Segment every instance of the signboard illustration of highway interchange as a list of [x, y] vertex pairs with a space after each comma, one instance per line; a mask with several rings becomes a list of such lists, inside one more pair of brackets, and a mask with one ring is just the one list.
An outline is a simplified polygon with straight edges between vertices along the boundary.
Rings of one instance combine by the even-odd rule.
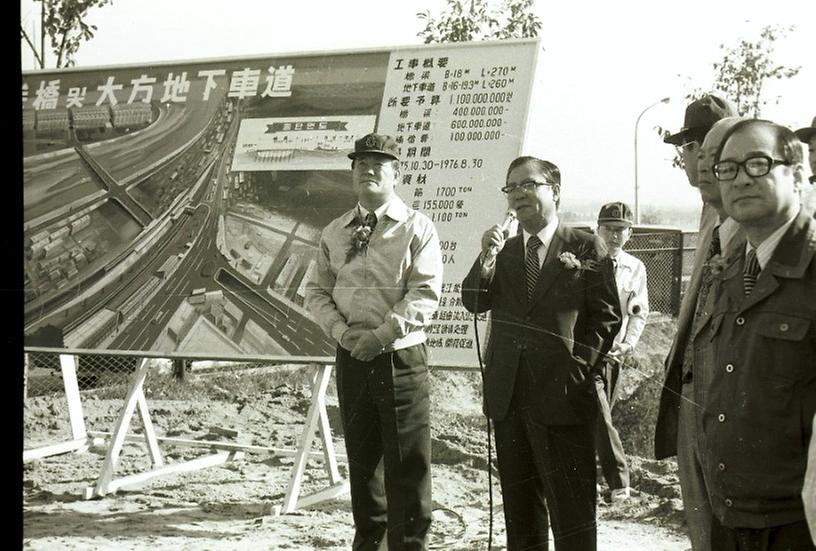
[[325, 59], [272, 60], [24, 75], [24, 172], [25, 322], [26, 344], [78, 350], [159, 351], [174, 355], [229, 357], [245, 355], [330, 355], [334, 347], [303, 307], [305, 284], [312, 271], [321, 227], [354, 204], [348, 156], [356, 137], [373, 131], [381, 101], [387, 55], [380, 54], [372, 72], [372, 56], [339, 56], [327, 65]]
[[439, 305], [426, 332], [432, 364], [475, 367], [474, 319], [461, 303], [460, 283], [480, 248], [478, 226], [482, 217], [502, 216], [506, 162], [522, 152], [539, 45], [538, 40], [521, 40], [408, 46], [371, 50], [329, 52], [27, 72], [22, 75], [23, 198], [26, 347], [78, 353], [149, 355], [160, 357], [230, 359], [333, 356], [335, 346], [304, 307], [305, 286], [314, 271], [321, 229], [355, 204], [349, 155], [357, 138], [373, 131], [394, 136], [401, 150], [397, 195], [410, 207], [426, 214], [439, 231], [444, 277]]

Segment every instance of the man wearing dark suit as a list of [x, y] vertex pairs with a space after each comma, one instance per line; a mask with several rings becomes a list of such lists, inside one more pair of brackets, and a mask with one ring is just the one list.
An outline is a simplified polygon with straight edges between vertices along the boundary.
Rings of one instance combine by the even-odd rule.
[[484, 397], [486, 414], [493, 420], [509, 550], [548, 550], [548, 530], [551, 523], [557, 550], [596, 550], [596, 487], [594, 433], [598, 413], [594, 376], [620, 327], [621, 317], [612, 264], [599, 237], [560, 225], [556, 213], [560, 195], [560, 171], [554, 164], [532, 157], [519, 157], [510, 164], [503, 192], [507, 195], [508, 207], [516, 212], [523, 234], [506, 239], [500, 226], [491, 227], [482, 237], [482, 252], [462, 284], [463, 305], [471, 312], [491, 312], [491, 331], [486, 359]]
[[720, 551], [816, 550], [809, 534], [801, 495], [816, 403], [816, 221], [802, 209], [799, 194], [805, 180], [801, 146], [791, 129], [765, 120], [751, 119], [739, 122], [725, 135], [712, 171], [719, 182], [725, 210], [745, 232], [748, 243], [727, 258], [709, 296], [707, 314], [694, 338], [695, 357], [702, 356], [711, 367], [701, 404], [700, 443], [712, 512], [711, 548]]

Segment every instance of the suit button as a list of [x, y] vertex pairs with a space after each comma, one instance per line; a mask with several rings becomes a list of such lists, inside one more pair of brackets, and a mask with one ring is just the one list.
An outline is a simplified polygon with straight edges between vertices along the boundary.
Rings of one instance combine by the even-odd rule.
[[741, 317], [737, 317], [735, 321], [737, 325], [741, 326], [744, 325], [745, 321], [745, 319], [744, 318], [740, 316]]
[[721, 414], [718, 415], [718, 420], [720, 423], [724, 423], [725, 421], [725, 415], [721, 413]]
[[732, 364], [727, 364], [725, 368], [728, 373], [732, 373], [734, 370], [734, 365]]
[[718, 464], [718, 469], [721, 471], [725, 471], [726, 467], [726, 465], [722, 462]]
[[789, 329], [789, 325], [786, 323], [782, 323], [781, 325], [780, 323], [779, 330], [782, 332], [787, 332]]

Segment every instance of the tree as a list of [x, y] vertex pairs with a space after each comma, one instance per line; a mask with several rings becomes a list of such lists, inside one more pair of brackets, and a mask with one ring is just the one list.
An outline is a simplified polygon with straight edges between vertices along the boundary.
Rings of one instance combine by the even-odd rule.
[[[774, 62], [774, 44], [795, 30], [795, 26], [786, 27], [767, 25], [760, 30], [759, 37], [754, 40], [742, 38], [737, 45], [732, 47], [720, 46], [723, 56], [720, 60], [712, 63], [713, 77], [711, 86], [707, 89], [695, 88], [684, 97], [687, 104], [703, 96], [709, 90], [734, 102], [740, 115], [755, 118], [761, 117], [762, 110], [772, 99], [775, 105], [781, 97], [766, 98], [766, 84], [771, 79], [788, 79], [797, 75], [801, 67], [790, 67]], [[677, 154], [672, 165], [683, 168], [682, 158]], [[658, 126], [656, 131], [664, 137], [673, 132]]]
[[41, 3], [40, 22], [40, 41], [39, 48], [35, 43], [36, 37], [28, 33], [21, 22], [21, 38], [27, 44], [40, 68], [45, 68], [46, 62], [46, 49], [45, 38], [47, 34], [51, 49], [56, 58], [55, 68], [68, 67], [75, 65], [75, 55], [83, 42], [92, 39], [97, 26], [87, 24], [85, 20], [90, 9], [96, 7], [101, 7], [112, 2], [112, 0], [33, 0]]
[[418, 18], [426, 21], [426, 27], [417, 34], [423, 38], [425, 43], [460, 42], [479, 40], [536, 37], [543, 23], [533, 11], [534, 0], [503, 0], [501, 7], [497, 10], [489, 11], [489, 0], [447, 0], [448, 10], [435, 17], [428, 11], [417, 13]]
[[[766, 26], [761, 29], [759, 38], [753, 42], [742, 38], [737, 46], [726, 49], [724, 45], [719, 46], [725, 52], [721, 61], [713, 63], [715, 73], [714, 88], [736, 103], [741, 116], [759, 118], [763, 107], [770, 101], [764, 97], [764, 84], [771, 79], [788, 79], [797, 75], [801, 67], [788, 67], [774, 62], [773, 57], [775, 42], [794, 31], [795, 27]], [[781, 96], [776, 96], [773, 103], [778, 103]]]

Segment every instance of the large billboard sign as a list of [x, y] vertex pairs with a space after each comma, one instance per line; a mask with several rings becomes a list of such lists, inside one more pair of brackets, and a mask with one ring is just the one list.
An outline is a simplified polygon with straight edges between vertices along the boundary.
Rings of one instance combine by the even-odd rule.
[[23, 117], [25, 320], [26, 346], [77, 352], [142, 352], [170, 357], [261, 358], [267, 356], [330, 356], [335, 348], [303, 306], [305, 284], [313, 272], [321, 228], [355, 204], [348, 155], [356, 138], [373, 131], [396, 136], [402, 151], [399, 197], [434, 220], [443, 244], [445, 279], [442, 303], [428, 338], [434, 365], [474, 365], [473, 317], [461, 306], [458, 287], [479, 249], [479, 236], [487, 225], [502, 218], [504, 199], [500, 192], [507, 163], [521, 151], [538, 49], [535, 39], [358, 51], [330, 52], [23, 73]]

